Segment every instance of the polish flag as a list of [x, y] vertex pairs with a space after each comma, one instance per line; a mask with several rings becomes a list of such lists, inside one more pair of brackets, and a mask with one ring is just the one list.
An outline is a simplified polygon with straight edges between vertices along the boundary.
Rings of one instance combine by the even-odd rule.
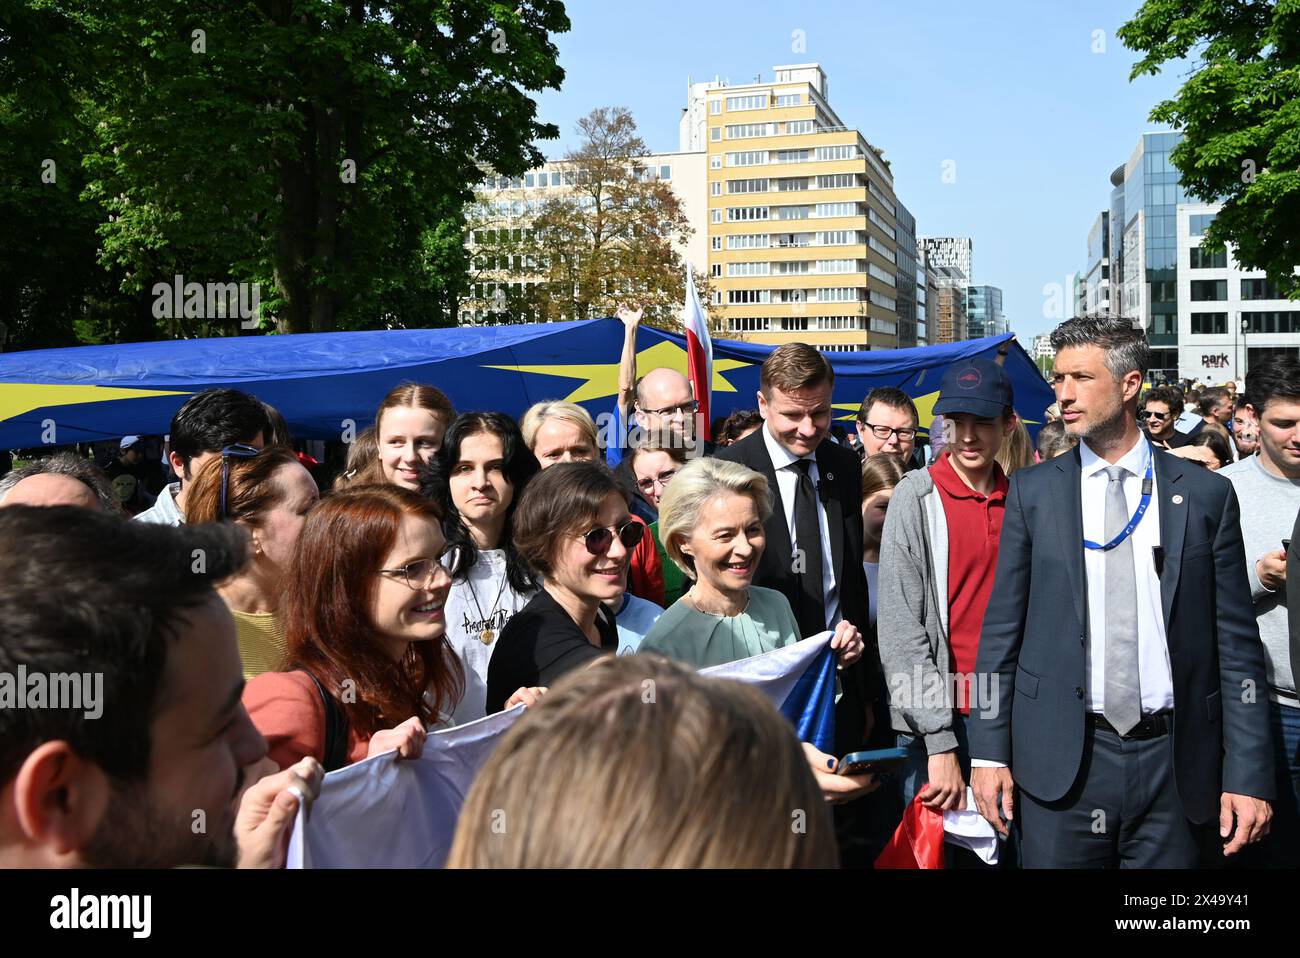
[[707, 440], [711, 439], [711, 389], [713, 365], [712, 348], [707, 321], [699, 300], [693, 278], [693, 270], [688, 262], [687, 267], [688, 273], [682, 319], [686, 339], [688, 359], [688, 377], [699, 405], [696, 436]]

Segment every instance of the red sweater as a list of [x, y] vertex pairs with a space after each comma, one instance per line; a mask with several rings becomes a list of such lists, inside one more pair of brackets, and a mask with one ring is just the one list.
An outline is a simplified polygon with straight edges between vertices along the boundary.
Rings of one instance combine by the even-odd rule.
[[[243, 694], [243, 702], [254, 724], [267, 740], [269, 756], [284, 769], [309, 755], [323, 762], [325, 746], [325, 708], [317, 688], [308, 675], [301, 671], [266, 672], [248, 681]], [[348, 762], [354, 763], [368, 757], [369, 736], [361, 738], [355, 729], [349, 728]]]
[[[988, 497], [966, 485], [951, 465], [947, 451], [929, 469], [944, 508], [949, 540], [948, 559], [949, 640], [954, 674], [971, 676], [975, 669], [982, 623], [994, 581], [1008, 482], [999, 465], [994, 465], [995, 489]], [[957, 702], [963, 714], [969, 714], [969, 684], [957, 681]]]

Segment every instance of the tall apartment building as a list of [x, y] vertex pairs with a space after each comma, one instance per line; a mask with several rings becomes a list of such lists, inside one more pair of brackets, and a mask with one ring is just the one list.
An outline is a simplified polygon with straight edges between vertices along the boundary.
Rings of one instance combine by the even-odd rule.
[[973, 339], [1000, 335], [1010, 331], [1003, 309], [1003, 291], [996, 286], [967, 286], [966, 294], [967, 330], [968, 338]]
[[[775, 66], [773, 80], [733, 85], [719, 80], [689, 84], [688, 103], [680, 121], [680, 150], [706, 152], [708, 257], [713, 293], [710, 314], [720, 319], [725, 336], [766, 343], [805, 341], [827, 352], [890, 348], [900, 345], [899, 276], [907, 267], [907, 236], [902, 264], [899, 255], [899, 211], [890, 170], [880, 151], [841, 120], [828, 101], [827, 77], [817, 63]], [[911, 338], [911, 324], [904, 319], [902, 336]]]
[[[1089, 278], [1095, 265], [1108, 262], [1108, 298], [1103, 298], [1101, 282], [1096, 287], [1096, 305], [1109, 304], [1109, 311], [1142, 322], [1152, 346], [1152, 378], [1189, 378], [1218, 383], [1244, 377], [1252, 361], [1275, 354], [1300, 355], [1300, 304], [1279, 297], [1261, 272], [1242, 270], [1230, 247], [1216, 254], [1200, 248], [1205, 229], [1221, 206], [1197, 201], [1184, 193], [1178, 170], [1168, 160], [1181, 135], [1175, 132], [1143, 133], [1129, 161], [1111, 174], [1112, 191], [1109, 212], [1095, 222], [1089, 236]], [[1089, 281], [1086, 296], [1091, 308], [1094, 288]]]

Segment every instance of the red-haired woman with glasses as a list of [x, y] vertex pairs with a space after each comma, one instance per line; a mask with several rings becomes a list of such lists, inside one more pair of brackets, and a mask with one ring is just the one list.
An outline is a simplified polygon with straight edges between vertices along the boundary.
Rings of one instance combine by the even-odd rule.
[[505, 625], [488, 668], [486, 710], [490, 714], [509, 706], [506, 696], [517, 687], [545, 687], [564, 674], [617, 649], [619, 640], [614, 618], [601, 603], [618, 604], [626, 590], [630, 558], [645, 530], [644, 524], [634, 522], [629, 513], [627, 495], [607, 467], [593, 462], [572, 462], [553, 465], [530, 480], [513, 517], [515, 550], [543, 580], [543, 589]]
[[318, 486], [291, 449], [274, 445], [263, 450], [237, 443], [223, 449], [220, 456], [205, 463], [189, 487], [185, 514], [189, 524], [231, 520], [249, 530], [250, 559], [237, 574], [222, 583], [217, 589], [235, 618], [239, 650], [246, 679], [281, 667], [286, 645], [281, 609], [289, 569], [306, 516], [319, 499]]
[[[441, 510], [435, 503], [396, 485], [354, 487], [324, 500], [307, 517], [293, 566], [286, 605], [287, 671], [261, 674], [247, 685], [243, 700], [256, 726], [268, 740], [269, 756], [283, 768], [311, 755], [330, 770], [395, 749], [403, 759], [420, 755], [428, 729], [447, 723], [463, 690], [463, 672], [445, 637], [444, 605], [452, 578], [439, 559], [445, 550]], [[531, 694], [519, 694], [515, 699], [531, 702]]]

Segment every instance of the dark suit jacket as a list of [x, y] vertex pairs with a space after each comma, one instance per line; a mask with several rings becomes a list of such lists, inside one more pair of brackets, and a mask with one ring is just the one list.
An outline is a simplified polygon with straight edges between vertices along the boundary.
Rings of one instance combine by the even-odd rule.
[[[1231, 484], [1203, 467], [1155, 449], [1161, 544], [1164, 552], [1161, 592], [1174, 692], [1173, 738], [1175, 783], [1186, 817], [1198, 825], [1218, 815], [1221, 791], [1273, 799], [1274, 785], [1264, 654], [1253, 614], [1236, 496]], [[1084, 759], [1087, 604], [1082, 524], [1080, 452], [1077, 448], [1048, 462], [1012, 474], [1002, 531], [995, 582], [981, 632], [977, 672], [992, 675], [997, 709], [971, 713], [971, 755], [1007, 763], [1018, 786], [1044, 802], [1062, 798], [1075, 782]]]
[[[845, 694], [837, 711], [836, 747], [840, 754], [863, 746], [865, 738], [864, 709], [877, 699], [880, 680], [879, 655], [870, 621], [868, 588], [863, 564], [863, 529], [861, 513], [861, 460], [854, 452], [827, 438], [818, 447], [815, 454], [820, 478], [818, 494], [826, 515], [841, 616], [856, 626], [863, 635], [866, 648], [860, 662], [841, 674]], [[783, 502], [772, 462], [763, 438], [764, 425], [744, 439], [718, 451], [718, 458], [746, 465], [764, 475], [773, 494], [774, 510], [764, 526], [766, 544], [753, 581], [755, 585], [780, 591], [788, 597], [799, 596], [799, 584], [791, 563], [792, 545]], [[824, 625], [800, 621], [801, 630], [805, 637], [822, 632]], [[792, 602], [798, 619], [797, 599]]]

